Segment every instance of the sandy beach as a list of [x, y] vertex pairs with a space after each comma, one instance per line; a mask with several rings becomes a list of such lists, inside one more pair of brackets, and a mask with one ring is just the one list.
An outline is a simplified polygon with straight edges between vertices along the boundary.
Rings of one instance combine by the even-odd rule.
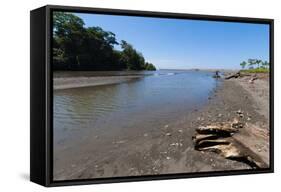
[[54, 90], [65, 89], [83, 87], [98, 86], [103, 85], [107, 85], [120, 83], [133, 80], [139, 78], [143, 77], [142, 76], [138, 76], [137, 75], [133, 76], [119, 76], [99, 77], [74, 77], [54, 78], [54, 81], [53, 79], [54, 87], [53, 85]]
[[[269, 166], [269, 85], [268, 76], [264, 75], [252, 83], [248, 82], [250, 77], [244, 77], [236, 79], [223, 80], [220, 86], [209, 97], [208, 104], [203, 107], [196, 109], [179, 120], [165, 124], [161, 129], [132, 131], [117, 137], [109, 137], [97, 135], [85, 144], [79, 155], [74, 155], [66, 150], [62, 151], [64, 158], [63, 160], [55, 159], [54, 176], [56, 180], [80, 179], [110, 177], [132, 176], [137, 175], [149, 175], [173, 173], [183, 173], [213, 171], [252, 169], [250, 165], [243, 162], [227, 159], [214, 152], [208, 152], [195, 150], [192, 138], [197, 127], [207, 125], [214, 122], [229, 122], [236, 118], [240, 118], [241, 122], [245, 123], [245, 127], [232, 137], [238, 142], [240, 142], [246, 150], [261, 160]], [[55, 83], [58, 89], [66, 86], [75, 84], [74, 80], [68, 80], [69, 82], [58, 81]], [[105, 77], [111, 82], [121, 82], [120, 78]], [[124, 80], [126, 80], [138, 77], [129, 77]], [[239, 114], [243, 113], [243, 117], [239, 117]], [[104, 77], [99, 79], [102, 83]], [[241, 111], [238, 115], [237, 111]], [[59, 83], [66, 83], [63, 85]]]

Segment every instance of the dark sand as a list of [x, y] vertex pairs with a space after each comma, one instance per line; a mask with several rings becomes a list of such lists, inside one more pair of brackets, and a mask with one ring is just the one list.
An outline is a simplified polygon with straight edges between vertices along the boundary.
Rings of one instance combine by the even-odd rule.
[[[260, 156], [265, 162], [269, 163], [269, 139], [268, 135], [269, 125], [269, 116], [268, 77], [255, 81], [254, 84], [249, 84], [247, 77], [240, 79], [226, 80], [217, 89], [209, 99], [208, 105], [200, 109], [195, 110], [182, 119], [170, 123], [157, 130], [151, 130], [150, 132], [140, 131], [136, 134], [132, 133], [124, 133], [123, 137], [114, 138], [110, 137], [96, 136], [86, 143], [80, 153], [85, 155], [78, 155], [68, 154], [66, 149], [65, 155], [69, 161], [62, 162], [55, 158], [57, 167], [54, 168], [54, 180], [84, 179], [108, 177], [116, 177], [142, 175], [148, 175], [178, 173], [233, 170], [250, 169], [252, 168], [244, 163], [226, 159], [213, 152], [202, 152], [194, 150], [192, 139], [196, 128], [200, 125], [206, 125], [212, 122], [220, 122], [231, 121], [237, 117], [237, 110], [243, 111], [244, 116], [241, 121], [247, 122], [246, 127], [239, 133], [235, 135], [238, 140]], [[257, 93], [259, 98], [256, 98]]]

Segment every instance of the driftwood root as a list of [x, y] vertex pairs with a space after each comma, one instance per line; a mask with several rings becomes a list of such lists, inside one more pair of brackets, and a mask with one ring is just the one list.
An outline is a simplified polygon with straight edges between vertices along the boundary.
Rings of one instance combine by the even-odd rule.
[[246, 126], [236, 119], [231, 123], [216, 123], [211, 125], [205, 126], [201, 126], [196, 129], [196, 134], [192, 137], [194, 144], [194, 148], [199, 151], [207, 151], [214, 152], [218, 154], [227, 159], [235, 160], [241, 162], [245, 163], [255, 169], [267, 167], [267, 164], [263, 162], [261, 158], [244, 145], [233, 138], [232, 135], [240, 131], [238, 130]]

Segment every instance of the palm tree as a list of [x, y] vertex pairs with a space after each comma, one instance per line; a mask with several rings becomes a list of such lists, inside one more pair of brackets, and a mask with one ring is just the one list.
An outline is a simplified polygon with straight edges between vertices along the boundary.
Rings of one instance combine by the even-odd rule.
[[261, 63], [262, 63], [262, 60], [256, 60], [256, 64], [259, 66], [256, 68], [259, 68]]
[[267, 61], [265, 61], [261, 63], [263, 68], [269, 68], [269, 62]]
[[247, 64], [244, 60], [243, 62], [240, 63], [240, 65], [242, 68], [243, 70]]
[[256, 59], [248, 59], [248, 64], [249, 68], [253, 68], [253, 65], [257, 64], [256, 63]]

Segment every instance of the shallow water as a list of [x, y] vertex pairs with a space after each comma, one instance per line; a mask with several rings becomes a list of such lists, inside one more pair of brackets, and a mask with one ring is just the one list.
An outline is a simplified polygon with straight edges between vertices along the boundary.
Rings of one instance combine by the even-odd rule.
[[150, 72], [151, 75], [124, 83], [111, 85], [60, 90], [54, 91], [54, 146], [55, 156], [64, 146], [72, 147], [72, 150], [77, 151], [83, 147], [82, 140], [97, 136], [104, 136], [117, 137], [128, 134], [133, 136], [139, 132], [145, 130], [151, 130], [164, 125], [169, 122], [174, 121], [186, 115], [193, 110], [205, 104], [208, 100], [209, 95], [216, 86], [218, 82], [212, 78], [213, 73], [201, 71], [183, 71], [161, 70], [160, 71]]

